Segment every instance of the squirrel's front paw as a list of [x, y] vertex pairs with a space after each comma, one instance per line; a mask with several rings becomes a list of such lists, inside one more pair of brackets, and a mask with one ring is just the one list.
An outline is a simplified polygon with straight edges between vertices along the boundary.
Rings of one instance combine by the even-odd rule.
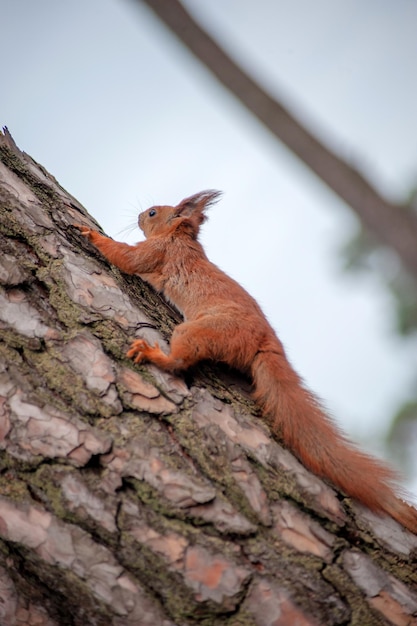
[[90, 240], [92, 239], [93, 235], [96, 231], [84, 225], [76, 223], [72, 225], [79, 230], [81, 234]]

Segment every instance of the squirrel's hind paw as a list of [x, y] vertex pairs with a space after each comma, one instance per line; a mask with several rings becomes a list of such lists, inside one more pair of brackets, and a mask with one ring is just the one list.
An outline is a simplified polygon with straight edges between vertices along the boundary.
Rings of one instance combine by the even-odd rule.
[[133, 341], [126, 355], [129, 358], [133, 358], [135, 363], [140, 363], [147, 360], [149, 356], [156, 347], [159, 351], [159, 347], [157, 344], [153, 347], [149, 346], [149, 345], [146, 341], [142, 339], [137, 340]]

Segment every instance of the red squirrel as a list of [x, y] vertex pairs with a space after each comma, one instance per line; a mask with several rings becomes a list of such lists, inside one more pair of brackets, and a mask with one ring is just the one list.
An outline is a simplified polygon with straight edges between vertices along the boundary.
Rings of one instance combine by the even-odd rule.
[[253, 397], [273, 431], [307, 468], [319, 476], [326, 479], [375, 512], [388, 514], [417, 535], [417, 510], [397, 496], [396, 473], [384, 463], [364, 453], [349, 441], [323, 409], [315, 396], [307, 389], [287, 359], [282, 345], [257, 303], [240, 285], [209, 261], [198, 239], [200, 227], [205, 220], [208, 207], [218, 200], [220, 192], [208, 190], [186, 198], [176, 206], [153, 206], [139, 215], [138, 223], [147, 240], [134, 245], [120, 243], [82, 225], [75, 225], [101, 252], [110, 262], [126, 273], [138, 275], [164, 296], [184, 316], [184, 322], [175, 327], [170, 342], [170, 354], [165, 354], [157, 344], [151, 346], [142, 339], [134, 340], [127, 354], [137, 363], [149, 362], [168, 372], [181, 372], [203, 360], [223, 362], [250, 375], [254, 388]]

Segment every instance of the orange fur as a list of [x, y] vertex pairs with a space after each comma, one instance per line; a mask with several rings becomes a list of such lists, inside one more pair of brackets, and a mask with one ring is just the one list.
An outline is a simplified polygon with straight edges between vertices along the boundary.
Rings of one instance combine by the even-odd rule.
[[306, 389], [286, 358], [283, 347], [255, 300], [236, 282], [210, 262], [197, 238], [207, 207], [219, 198], [219, 191], [205, 191], [184, 200], [177, 206], [154, 206], [139, 215], [139, 225], [147, 239], [134, 246], [116, 242], [86, 227], [78, 226], [83, 234], [100, 250], [109, 261], [125, 272], [138, 275], [163, 294], [184, 315], [184, 322], [176, 327], [171, 338], [169, 356], [157, 346], [150, 346], [142, 339], [133, 342], [127, 355], [137, 362], [152, 362], [162, 369], [175, 372], [184, 370], [202, 360], [221, 361], [251, 375], [254, 383], [254, 398], [277, 436], [288, 446], [306, 467], [321, 477], [326, 478], [349, 495], [376, 512], [390, 515], [413, 532], [417, 534], [417, 510], [396, 496], [396, 473], [382, 462], [362, 452], [348, 440], [324, 411], [313, 394]]

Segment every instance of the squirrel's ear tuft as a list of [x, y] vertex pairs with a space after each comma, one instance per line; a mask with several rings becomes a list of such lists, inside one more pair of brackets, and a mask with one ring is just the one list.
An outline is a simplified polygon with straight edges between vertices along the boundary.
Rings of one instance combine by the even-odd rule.
[[204, 213], [209, 207], [220, 199], [221, 193], [220, 191], [212, 190], [205, 190], [182, 200], [177, 206], [175, 212], [177, 216], [185, 217], [189, 217], [193, 216], [198, 217], [201, 224], [205, 219]]

